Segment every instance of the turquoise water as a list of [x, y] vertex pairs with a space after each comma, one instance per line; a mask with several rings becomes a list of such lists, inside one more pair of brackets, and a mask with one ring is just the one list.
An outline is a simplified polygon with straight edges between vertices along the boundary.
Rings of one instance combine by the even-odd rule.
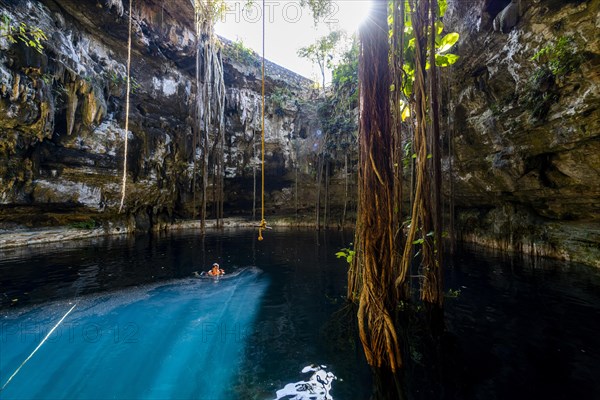
[[[256, 231], [232, 230], [210, 233], [203, 240], [193, 233], [98, 239], [0, 251], [0, 386], [4, 384], [62, 317], [63, 321], [0, 393], [0, 399], [117, 399], [294, 400], [310, 399], [368, 400], [374, 384], [350, 315], [356, 311], [345, 306], [347, 265], [334, 254], [353, 241], [350, 232], [320, 232], [277, 229], [266, 233], [264, 242], [258, 242]], [[465, 249], [454, 257], [448, 257], [445, 278], [446, 290], [453, 289], [459, 296], [445, 299], [445, 333], [437, 344], [424, 337], [407, 337], [405, 386], [410, 399], [600, 399], [600, 270], [549, 260], [507, 257], [500, 254]], [[225, 278], [217, 281], [193, 278], [193, 272], [206, 270], [216, 261], [228, 272]]]
[[[352, 235], [318, 235], [313, 232], [273, 232], [262, 242], [256, 241], [256, 231], [234, 230], [201, 238], [193, 234], [152, 237], [107, 238], [5, 251], [0, 259], [1, 314], [0, 361], [0, 385], [4, 385], [8, 379], [71, 307], [75, 307], [0, 394], [1, 399], [261, 399], [292, 398], [289, 389], [297, 384], [313, 385], [320, 398], [366, 398], [370, 390], [370, 375], [353, 329], [337, 322], [345, 320], [339, 314], [344, 302], [346, 268], [334, 254]], [[228, 274], [218, 280], [194, 278], [194, 271], [207, 270], [213, 262], [219, 262]], [[307, 390], [294, 392], [297, 399], [307, 398]]]
[[160, 284], [67, 302], [57, 302], [37, 307], [7, 316], [2, 320], [2, 356], [0, 360], [0, 369], [6, 378], [6, 371], [15, 371], [26, 355], [30, 354], [75, 301], [76, 306], [2, 392], [4, 399], [114, 399], [222, 399], [231, 398], [231, 383], [240, 366], [240, 359], [268, 281], [260, 269], [248, 268], [220, 280], [189, 279]]

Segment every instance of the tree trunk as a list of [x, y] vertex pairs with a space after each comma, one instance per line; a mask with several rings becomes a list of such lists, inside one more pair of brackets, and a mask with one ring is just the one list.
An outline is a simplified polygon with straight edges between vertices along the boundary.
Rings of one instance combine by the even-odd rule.
[[389, 93], [390, 87], [387, 9], [387, 2], [373, 1], [370, 18], [360, 28], [359, 80], [361, 101], [359, 141], [360, 156], [359, 169], [359, 209], [355, 242], [358, 246], [356, 270], [352, 271], [362, 277], [359, 299], [358, 319], [360, 336], [368, 363], [375, 367], [396, 370], [402, 366], [399, 342], [396, 332], [395, 319], [397, 300], [394, 289], [396, 254], [395, 233], [393, 227], [394, 199], [393, 186], [391, 118]]
[[[415, 154], [414, 198], [411, 213], [411, 221], [403, 253], [401, 271], [408, 271], [414, 246], [420, 246], [422, 283], [421, 298], [425, 303], [441, 309], [443, 298], [442, 282], [441, 213], [441, 166], [439, 146], [439, 120], [437, 98], [437, 80], [434, 50], [429, 51], [431, 67], [427, 76], [426, 57], [429, 47], [435, 50], [435, 11], [437, 7], [434, 1], [430, 9], [430, 2], [417, 2], [416, 0], [411, 3], [411, 17], [414, 36], [415, 55], [414, 82], [413, 88], [415, 125], [413, 143]], [[398, 278], [395, 285], [400, 289], [402, 279]], [[428, 100], [427, 83], [430, 89], [428, 114]]]
[[[430, 87], [431, 131], [430, 140], [432, 172], [433, 177], [432, 182], [432, 206], [429, 211], [432, 216], [433, 240], [433, 250], [431, 267], [422, 292], [424, 296], [423, 300], [441, 309], [443, 304], [443, 285], [442, 260], [443, 256], [442, 233], [441, 176], [441, 162], [440, 139], [437, 68], [435, 64], [435, 52], [430, 51], [430, 56], [429, 83]], [[435, 26], [437, 11], [437, 0], [431, 0], [430, 17], [430, 32], [435, 32]], [[430, 33], [430, 49], [435, 49], [435, 35]]]
[[[393, 0], [392, 8], [393, 26], [392, 24], [391, 57], [390, 56], [393, 81], [392, 104], [393, 108], [392, 113], [392, 138], [393, 148], [392, 165], [394, 173], [393, 195], [394, 213], [393, 221], [394, 231], [394, 242], [400, 247], [404, 245], [403, 225], [403, 214], [402, 210], [403, 192], [402, 188], [403, 176], [403, 163], [404, 153], [402, 143], [402, 134], [401, 130], [402, 120], [402, 104], [401, 100], [403, 73], [404, 35], [404, 1], [398, 0]], [[398, 291], [399, 296], [405, 300], [410, 298], [409, 288], [407, 283], [408, 271], [401, 269], [400, 257], [395, 259], [399, 265], [392, 266], [400, 271], [397, 279]]]

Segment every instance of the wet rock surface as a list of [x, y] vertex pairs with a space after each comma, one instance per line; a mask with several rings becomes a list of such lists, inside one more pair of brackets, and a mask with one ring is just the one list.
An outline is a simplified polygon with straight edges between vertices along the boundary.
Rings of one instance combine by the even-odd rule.
[[563, 258], [600, 266], [600, 35], [600, 1], [522, 1], [518, 22], [507, 31], [493, 31], [491, 22], [510, 2], [478, 1], [477, 6], [457, 1], [451, 1], [446, 19], [451, 29], [461, 34], [456, 53], [461, 56], [460, 62], [445, 72], [446, 109], [449, 140], [454, 151], [452, 174], [460, 235], [463, 240], [480, 242], [498, 248]]
[[[195, 49], [194, 14], [191, 2], [183, 0], [165, 2], [149, 0], [134, 4], [131, 82], [132, 91], [128, 133], [124, 132], [125, 108], [128, 13], [121, 0], [45, 1], [17, 1], [2, 4], [0, 10], [15, 28], [22, 21], [43, 31], [48, 38], [41, 53], [19, 42], [11, 43], [6, 37], [0, 38], [0, 179], [0, 225], [47, 226], [80, 221], [79, 215], [63, 212], [61, 218], [31, 218], [32, 213], [40, 216], [65, 207], [95, 215], [94, 219], [127, 221], [129, 230], [146, 230], [175, 218], [190, 217], [194, 195], [192, 187], [194, 159], [199, 163], [201, 150], [194, 150], [192, 109], [195, 95]], [[234, 214], [237, 206], [251, 204], [260, 148], [261, 118], [261, 73], [256, 53], [243, 59], [237, 58], [231, 42], [223, 40], [221, 50], [225, 64], [226, 104], [226, 147], [225, 151], [226, 191], [225, 207]], [[265, 127], [267, 178], [272, 183], [267, 195], [274, 207], [281, 210], [292, 210], [289, 203], [274, 204], [280, 191], [289, 189], [289, 179], [279, 179], [302, 162], [307, 165], [312, 154], [304, 155], [297, 151], [308, 140], [315, 140], [318, 129], [311, 105], [310, 80], [267, 61]], [[123, 167], [123, 147], [126, 133], [129, 141], [127, 198], [124, 216], [117, 213]], [[315, 203], [308, 194], [299, 200], [305, 205]], [[313, 180], [308, 172], [298, 178]], [[230, 180], [236, 191], [227, 190]], [[241, 213], [252, 213], [247, 207]]]
[[[195, 37], [191, 2], [147, 0], [134, 4], [132, 86], [129, 133], [124, 131], [128, 16], [121, 0], [18, 0], [1, 3], [0, 10], [15, 27], [21, 20], [46, 32], [43, 53], [0, 37], [0, 229], [35, 228], [78, 223], [120, 227], [127, 231], [161, 229], [179, 218], [190, 218], [194, 196], [192, 188], [193, 160], [201, 155], [194, 150], [192, 110], [195, 90]], [[445, 171], [454, 184], [446, 186], [446, 205], [453, 196], [459, 238], [502, 249], [532, 253], [600, 265], [600, 5], [600, 1], [522, 1], [517, 15], [506, 15], [499, 29], [494, 29], [494, 20], [509, 6], [510, 0], [465, 2], [450, 0], [444, 24], [462, 37], [454, 50], [462, 59], [443, 73], [445, 139]], [[267, 61], [265, 138], [267, 215], [314, 216], [317, 155], [324, 136], [318, 124], [316, 98], [306, 79]], [[261, 77], [257, 55], [245, 56], [230, 42], [223, 40], [224, 77], [226, 86], [225, 215], [250, 216], [256, 209], [260, 185]], [[126, 133], [129, 141], [126, 212], [118, 214], [123, 157], [123, 144]], [[332, 170], [329, 188], [332, 209], [342, 203], [344, 178], [339, 168]]]

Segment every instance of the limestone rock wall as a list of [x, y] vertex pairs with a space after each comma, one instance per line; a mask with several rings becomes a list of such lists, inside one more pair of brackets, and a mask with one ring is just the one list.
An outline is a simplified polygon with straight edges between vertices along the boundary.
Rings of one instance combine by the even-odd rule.
[[[193, 159], [201, 156], [193, 147], [191, 112], [195, 88], [195, 39], [192, 3], [187, 0], [160, 1], [148, 0], [134, 3], [133, 17], [132, 88], [129, 132], [124, 132], [127, 46], [128, 3], [120, 0], [15, 0], [0, 3], [0, 11], [14, 28], [21, 22], [41, 29], [48, 38], [41, 53], [19, 42], [11, 43], [5, 36], [0, 39], [0, 221], [1, 227], [52, 225], [89, 219], [126, 222], [125, 229], [147, 229], [161, 226], [177, 217], [191, 216]], [[260, 132], [260, 71], [255, 61], [242, 62], [226, 54], [230, 43], [224, 41], [225, 78], [227, 90], [226, 151], [226, 213], [251, 212], [247, 207], [254, 194], [252, 190]], [[267, 96], [278, 94], [267, 106], [268, 113], [265, 123], [268, 176], [283, 175], [297, 166], [302, 142], [316, 135], [318, 129], [310, 115], [310, 90], [305, 79], [269, 62], [267, 70]], [[126, 209], [124, 215], [117, 215], [123, 166], [123, 146], [126, 133], [129, 141]], [[276, 181], [268, 194], [274, 202], [289, 186], [289, 181]], [[308, 105], [299, 104], [297, 99], [307, 99]], [[282, 201], [273, 208], [291, 203]], [[306, 204], [315, 201], [305, 196]]]
[[[193, 159], [201, 156], [193, 146], [191, 111], [195, 88], [195, 43], [192, 6], [190, 0], [146, 0], [134, 3], [133, 86], [129, 132], [124, 132], [125, 84], [128, 3], [121, 0], [15, 0], [0, 2], [0, 11], [14, 28], [21, 21], [42, 29], [48, 37], [42, 54], [20, 43], [12, 44], [4, 35], [0, 39], [0, 230], [20, 226], [42, 226], [94, 220], [125, 229], [159, 228], [176, 218], [191, 216]], [[447, 198], [454, 198], [459, 239], [483, 243], [493, 247], [563, 258], [600, 266], [600, 0], [544, 1], [521, 0], [517, 13], [504, 12], [510, 0], [449, 1], [445, 24], [462, 36], [455, 51], [461, 57], [458, 63], [443, 72], [445, 151], [450, 154], [443, 166], [454, 185], [447, 185]], [[324, 134], [319, 130], [316, 99], [303, 78], [267, 62], [265, 139], [267, 215], [302, 214], [314, 218], [315, 176]], [[242, 56], [230, 42], [222, 41], [226, 90], [226, 156], [225, 215], [251, 215], [260, 189], [261, 76], [256, 56]], [[330, 207], [339, 206], [344, 198], [345, 179], [339, 160], [331, 160]], [[126, 213], [117, 215], [123, 160], [123, 144], [126, 133], [129, 140]], [[350, 182], [350, 197], [355, 197], [355, 185]]]
[[[466, 2], [450, 0], [445, 22], [462, 36], [455, 52], [462, 57], [456, 65], [444, 72], [445, 110], [448, 138], [453, 153], [452, 168], [459, 234], [462, 240], [478, 242], [499, 248], [570, 259], [600, 266], [600, 34], [600, 1], [540, 1], [520, 0], [520, 11], [508, 25], [506, 18], [501, 30], [492, 23], [501, 24], [499, 15], [511, 2], [485, 0]], [[450, 171], [449, 160], [445, 168]]]

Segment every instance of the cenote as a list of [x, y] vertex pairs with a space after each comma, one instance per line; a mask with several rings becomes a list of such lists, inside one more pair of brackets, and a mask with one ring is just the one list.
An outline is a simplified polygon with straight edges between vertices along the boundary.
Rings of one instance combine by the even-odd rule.
[[[540, 1], [268, 0], [0, 0], [0, 399], [411, 400], [458, 399], [600, 399], [600, 91], [599, 0]], [[201, 275], [216, 262], [227, 272], [218, 279]], [[513, 252], [514, 256], [467, 246], [467, 242]]]
[[[235, 229], [209, 233], [203, 238], [192, 232], [153, 236], [110, 237], [2, 251], [0, 269], [2, 317], [0, 371], [3, 399], [289, 399], [368, 399], [373, 389], [371, 370], [367, 365], [345, 299], [347, 266], [334, 254], [352, 241], [352, 232], [299, 230], [274, 230], [260, 243], [254, 230]], [[446, 290], [461, 291], [445, 301], [445, 334], [433, 359], [418, 343], [411, 347], [411, 368], [405, 372], [408, 398], [505, 399], [511, 398], [588, 399], [600, 397], [600, 337], [600, 273], [589, 268], [547, 260], [516, 259], [474, 250], [465, 250], [447, 260]], [[228, 273], [219, 280], [195, 278], [193, 272], [205, 270], [216, 260]], [[312, 380], [326, 389], [311, 396], [303, 388]], [[435, 359], [436, 365], [423, 365]]]

